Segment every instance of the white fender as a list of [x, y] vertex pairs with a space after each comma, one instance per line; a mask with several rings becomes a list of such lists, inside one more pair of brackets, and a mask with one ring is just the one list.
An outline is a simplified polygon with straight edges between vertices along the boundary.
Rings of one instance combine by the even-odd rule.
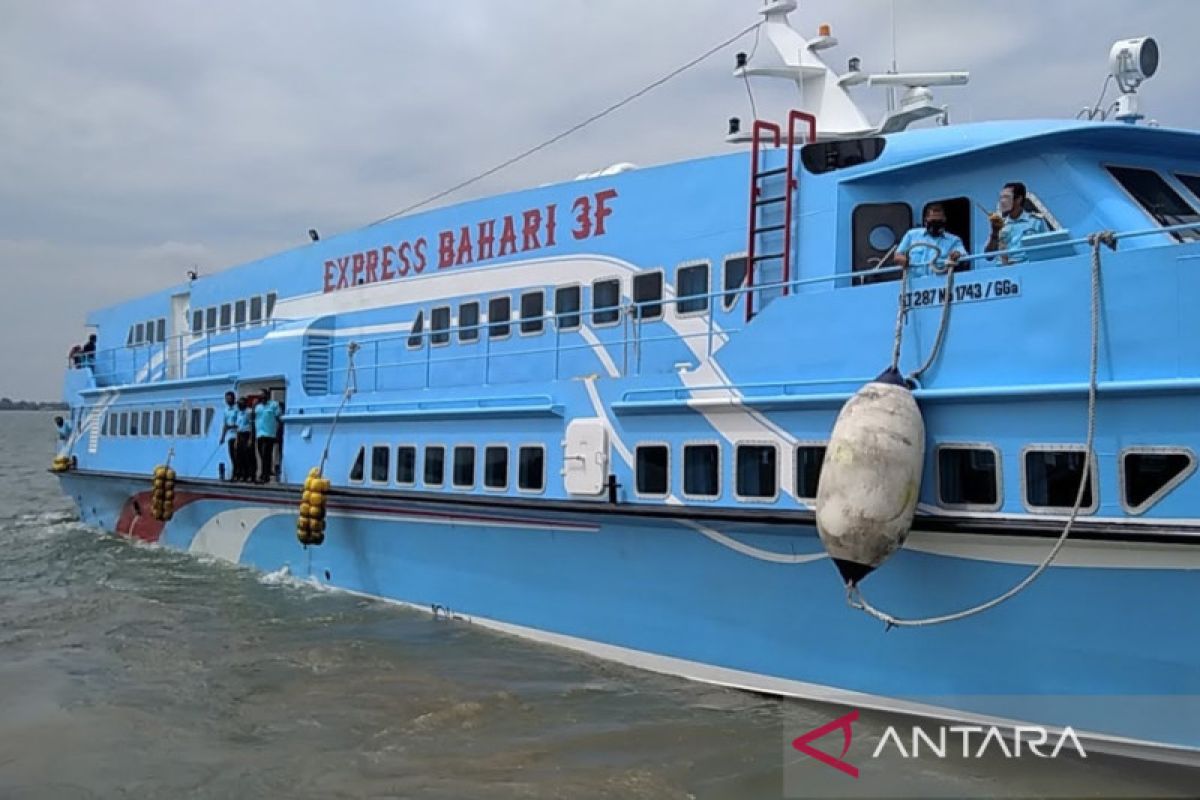
[[918, 499], [924, 463], [924, 423], [912, 392], [900, 382], [898, 373], [887, 373], [864, 386], [843, 406], [836, 421], [825, 456], [816, 499], [816, 523], [822, 542], [847, 584], [856, 584], [905, 543]]

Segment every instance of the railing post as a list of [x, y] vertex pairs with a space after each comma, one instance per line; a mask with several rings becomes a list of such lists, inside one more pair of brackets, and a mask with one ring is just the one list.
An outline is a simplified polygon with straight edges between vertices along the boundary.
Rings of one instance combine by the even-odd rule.
[[481, 329], [481, 334], [484, 338], [485, 344], [483, 385], [488, 385], [490, 377], [490, 362], [491, 338], [490, 330], [491, 326], [489, 318], [489, 324], [485, 327]]
[[373, 384], [375, 393], [379, 391], [379, 341], [377, 338], [373, 343], [373, 356], [374, 360], [373, 373]]
[[555, 349], [554, 372], [554, 379], [558, 381], [560, 374], [560, 359], [561, 337], [561, 329], [556, 315], [553, 321], [555, 329]]
[[629, 357], [628, 353], [630, 334], [629, 308], [619, 303], [618, 306], [618, 313], [622, 319], [621, 323], [622, 329], [622, 377], [626, 377], [629, 372]]
[[425, 388], [429, 388], [431, 384], [431, 367], [432, 345], [432, 331], [424, 334], [426, 358], [425, 381]]
[[713, 307], [714, 303], [714, 298], [709, 298], [708, 302], [707, 325], [707, 354], [708, 358], [712, 358], [713, 354], [714, 326], [714, 319], [715, 315]]

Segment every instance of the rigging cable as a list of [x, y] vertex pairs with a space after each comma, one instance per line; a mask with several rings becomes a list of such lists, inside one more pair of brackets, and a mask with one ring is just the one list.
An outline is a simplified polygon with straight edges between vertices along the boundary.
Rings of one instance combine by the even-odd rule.
[[658, 79], [554, 136], [476, 175], [370, 223], [376, 225], [420, 208], [467, 187], [525, 159], [575, 133], [639, 98], [724, 49], [753, 30], [757, 30], [762, 24], [761, 20], [742, 30]]

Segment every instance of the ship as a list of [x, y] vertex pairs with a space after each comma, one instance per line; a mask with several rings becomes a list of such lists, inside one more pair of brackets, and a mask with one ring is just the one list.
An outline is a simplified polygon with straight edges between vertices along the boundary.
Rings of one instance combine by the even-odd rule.
[[[795, 0], [772, 0], [756, 24], [777, 57], [737, 55], [734, 78], [794, 82], [798, 106], [783, 119], [733, 120], [713, 156], [648, 167], [625, 163], [557, 183], [408, 213], [286, 251], [90, 312], [97, 347], [70, 359], [63, 389], [73, 427], [52, 468], [83, 521], [97, 529], [424, 610], [432, 614], [670, 675], [757, 692], [945, 720], [1071, 728], [1087, 746], [1147, 759], [1200, 765], [1200, 485], [1194, 415], [1200, 385], [1200, 134], [1146, 122], [1137, 88], [1157, 70], [1157, 45], [1149, 37], [1117, 43], [1110, 59], [1120, 98], [1069, 119], [952, 122], [930, 87], [963, 85], [967, 73], [866, 73], [857, 58], [840, 75], [823, 58], [838, 42], [825, 27], [807, 39], [792, 22]], [[919, 416], [907, 435], [909, 492], [888, 512], [901, 523], [874, 560], [832, 553], [821, 499], [854, 453], [842, 439], [851, 406], [886, 384]], [[963, 251], [897, 259], [900, 245], [936, 203]], [[1025, 184], [1012, 215], [1040, 221], [1015, 247], [992, 247], [997, 192], [1012, 181]], [[276, 413], [279, 422], [262, 458], [228, 444]], [[853, 97], [876, 86], [888, 93], [887, 113], [873, 122]], [[227, 392], [244, 406], [246, 425], [227, 415]], [[851, 506], [877, 494], [871, 486], [841, 496]], [[884, 459], [875, 467], [881, 487], [895, 484]]]

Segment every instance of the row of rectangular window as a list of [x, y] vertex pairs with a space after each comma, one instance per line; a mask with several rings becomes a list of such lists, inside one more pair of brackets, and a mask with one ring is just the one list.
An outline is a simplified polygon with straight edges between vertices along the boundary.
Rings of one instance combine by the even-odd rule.
[[263, 295], [256, 295], [246, 299], [241, 299], [215, 306], [191, 310], [191, 331], [194, 336], [223, 332], [238, 328], [263, 324], [272, 319], [277, 296], [274, 291]]
[[[940, 444], [936, 453], [938, 504], [948, 508], [996, 511], [1003, 504], [998, 450], [988, 447]], [[1174, 448], [1131, 448], [1121, 453], [1122, 500], [1129, 513], [1142, 513], [1178, 485], [1195, 469], [1196, 461], [1190, 451]], [[1033, 510], [1059, 510], [1073, 508], [1084, 471], [1084, 455], [1081, 447], [1028, 448], [1022, 458], [1025, 504]], [[778, 493], [778, 447], [771, 443], [740, 443], [735, 445], [734, 494], [739, 499], [774, 500]], [[682, 495], [692, 499], [718, 499], [721, 495], [721, 446], [715, 443], [692, 443], [682, 446]], [[661, 498], [671, 494], [670, 447], [663, 443], [638, 444], [635, 459], [635, 487], [637, 495]], [[810, 502], [816, 498], [826, 448], [825, 444], [801, 444], [794, 448], [794, 496]], [[1089, 476], [1080, 508], [1095, 511], [1094, 476]]]
[[139, 345], [149, 343], [164, 342], [166, 338], [166, 318], [159, 318], [130, 326], [127, 337], [127, 346]]
[[[521, 335], [538, 335], [544, 331], [547, 314], [545, 289], [522, 292], [518, 297], [518, 317], [514, 317], [512, 299], [508, 294], [487, 299], [487, 324], [480, 325], [481, 301], [465, 301], [458, 305], [457, 338], [460, 343], [478, 342], [481, 328], [486, 328], [489, 339], [508, 338], [515, 320]], [[707, 312], [709, 306], [709, 266], [706, 261], [678, 266], [676, 275], [677, 311], [682, 314]], [[632, 297], [638, 319], [649, 321], [661, 318], [663, 314], [664, 277], [661, 269], [634, 275], [632, 279]], [[616, 325], [620, 318], [621, 283], [619, 278], [603, 278], [591, 283], [591, 324], [596, 327]], [[574, 284], [553, 289], [553, 317], [559, 331], [578, 330], [583, 320], [582, 285]], [[735, 304], [746, 278], [746, 257], [734, 257], [725, 260], [724, 307], [727, 311]], [[430, 345], [437, 346], [450, 344], [453, 325], [450, 305], [432, 307], [428, 316]], [[411, 328], [407, 346], [414, 348], [422, 347], [425, 339], [425, 311], [419, 310]]]
[[105, 413], [101, 426], [101, 435], [112, 437], [141, 437], [160, 436], [176, 438], [207, 435], [215, 415], [215, 407], [183, 407], [179, 409], [138, 410]]
[[[380, 484], [393, 483], [403, 487], [417, 486], [417, 447], [413, 445], [399, 445], [395, 447], [395, 473], [392, 472], [392, 448], [388, 445], [374, 445], [369, 448], [369, 473], [371, 482]], [[545, 447], [541, 445], [522, 445], [517, 448], [517, 489], [524, 492], [542, 492], [545, 488]], [[483, 448], [483, 485], [485, 489], [503, 491], [509, 488], [509, 447], [505, 445], [488, 445]], [[452, 448], [451, 486], [456, 489], [473, 489], [476, 484], [476, 447], [471, 445], [457, 445]], [[425, 488], [441, 488], [445, 487], [446, 447], [442, 445], [427, 445], [423, 448], [422, 483]], [[359, 449], [348, 476], [351, 482], [363, 482], [368, 470], [368, 448], [364, 446]]]

